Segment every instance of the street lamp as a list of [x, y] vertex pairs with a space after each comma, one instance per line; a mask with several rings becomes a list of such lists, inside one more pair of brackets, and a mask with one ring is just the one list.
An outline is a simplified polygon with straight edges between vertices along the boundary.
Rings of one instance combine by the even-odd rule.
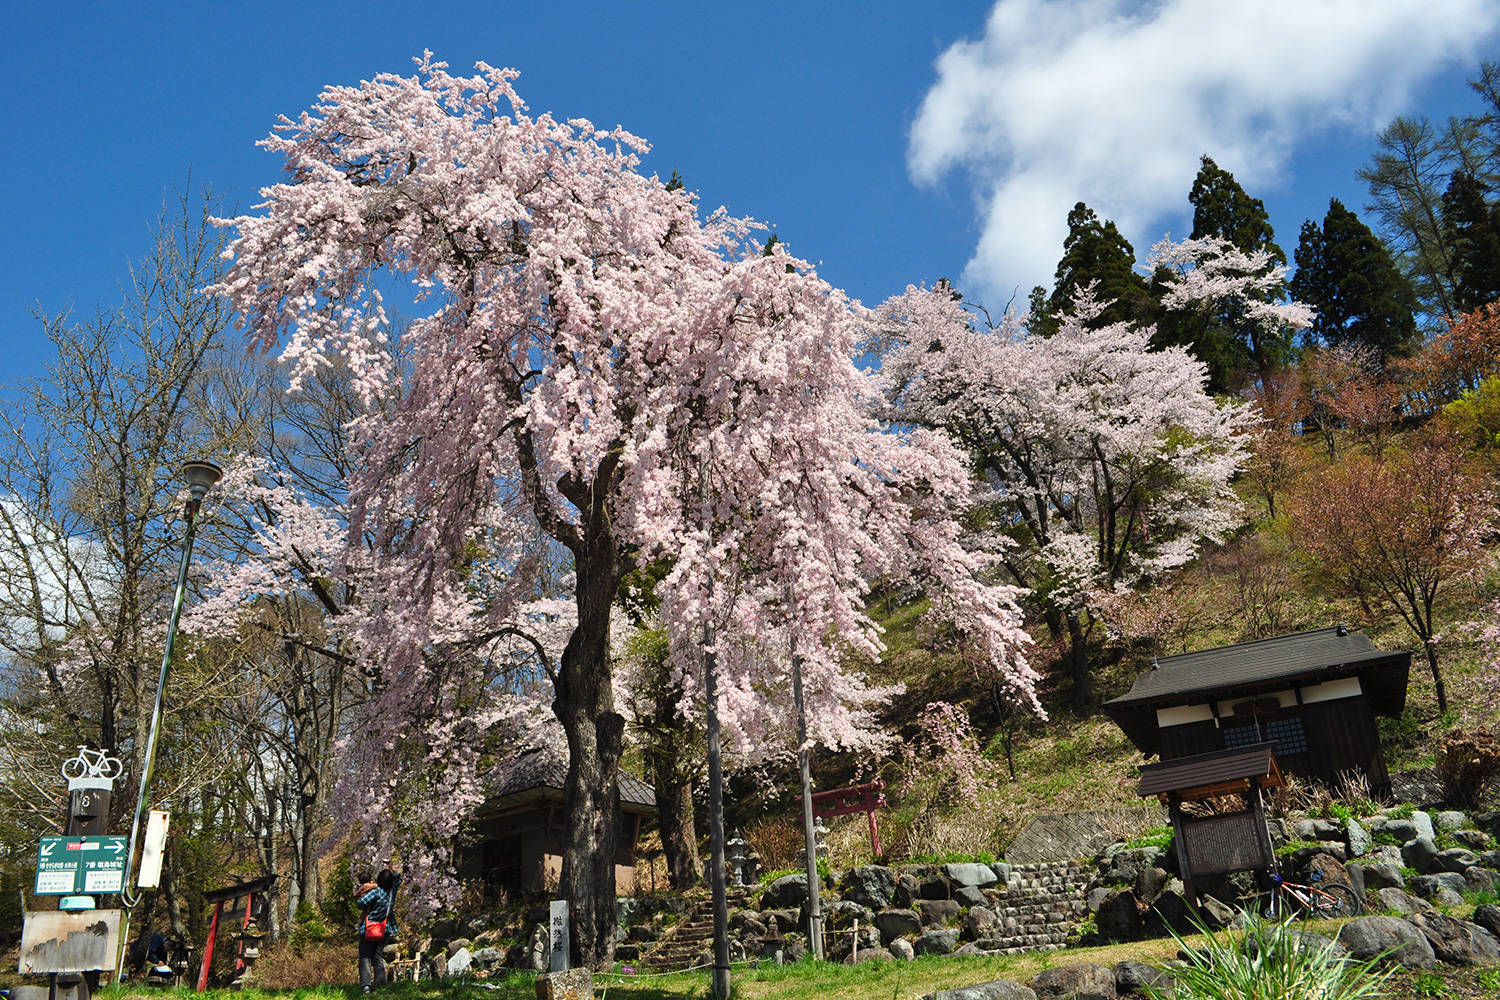
[[176, 633], [185, 598], [187, 578], [199, 511], [205, 495], [222, 477], [222, 470], [215, 464], [204, 461], [191, 461], [184, 464], [182, 474], [188, 485], [190, 496], [185, 506], [184, 514], [186, 525], [174, 600], [170, 616], [153, 709], [149, 736], [139, 781], [139, 792], [126, 856], [122, 888], [122, 897], [127, 906], [133, 906], [140, 899], [131, 886], [131, 881], [142, 816], [146, 811], [159, 736], [164, 694], [167, 683]]

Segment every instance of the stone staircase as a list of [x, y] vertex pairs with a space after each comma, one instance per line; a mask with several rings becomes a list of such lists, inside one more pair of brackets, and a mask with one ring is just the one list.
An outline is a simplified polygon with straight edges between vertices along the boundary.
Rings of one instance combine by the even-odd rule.
[[1087, 914], [1084, 891], [1096, 872], [1088, 863], [1064, 861], [1013, 865], [1010, 881], [1003, 889], [993, 907], [1000, 923], [984, 940], [975, 943], [982, 949], [1010, 954], [1034, 950], [1051, 950], [1063, 947], [1069, 934]]
[[[701, 900], [647, 952], [642, 955], [642, 963], [656, 969], [675, 970], [711, 962], [714, 924], [712, 898]], [[730, 886], [727, 893], [728, 908], [731, 912], [749, 906], [746, 888]]]

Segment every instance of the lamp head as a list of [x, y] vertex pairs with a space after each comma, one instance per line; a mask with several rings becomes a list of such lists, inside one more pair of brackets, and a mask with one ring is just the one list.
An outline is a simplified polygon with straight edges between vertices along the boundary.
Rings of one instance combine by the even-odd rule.
[[191, 461], [184, 464], [182, 472], [184, 478], [187, 482], [191, 493], [194, 499], [201, 501], [209, 489], [213, 487], [222, 477], [222, 470], [215, 464], [204, 461]]

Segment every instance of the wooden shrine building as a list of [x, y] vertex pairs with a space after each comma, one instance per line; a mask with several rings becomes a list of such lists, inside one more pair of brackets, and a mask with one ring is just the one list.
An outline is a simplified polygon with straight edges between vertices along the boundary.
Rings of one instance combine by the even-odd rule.
[[1390, 781], [1376, 726], [1376, 716], [1398, 717], [1404, 709], [1411, 653], [1379, 650], [1367, 636], [1341, 625], [1160, 658], [1153, 662], [1153, 669], [1137, 678], [1129, 694], [1105, 702], [1104, 709], [1143, 753], [1166, 761], [1266, 742], [1272, 744], [1281, 770], [1337, 789], [1348, 771], [1366, 776], [1375, 795], [1389, 795]]
[[[1272, 743], [1262, 742], [1143, 766], [1138, 791], [1142, 797], [1158, 797], [1168, 808], [1173, 830], [1173, 843], [1188, 903], [1197, 905], [1195, 878], [1241, 871], [1269, 871], [1276, 865], [1261, 792], [1283, 784]], [[1189, 812], [1183, 806], [1214, 800], [1219, 808]], [[1228, 801], [1237, 803], [1234, 808], [1222, 808]]]
[[[457, 851], [457, 875], [462, 881], [481, 882], [490, 889], [541, 892], [559, 884], [563, 852], [562, 827], [568, 821], [563, 791], [568, 767], [567, 751], [558, 726], [556, 738], [544, 741], [501, 763], [489, 777], [493, 792], [475, 811], [469, 836]], [[643, 824], [655, 815], [655, 790], [625, 773], [620, 774], [621, 830], [615, 861], [617, 893], [630, 896], [635, 890], [635, 850]]]

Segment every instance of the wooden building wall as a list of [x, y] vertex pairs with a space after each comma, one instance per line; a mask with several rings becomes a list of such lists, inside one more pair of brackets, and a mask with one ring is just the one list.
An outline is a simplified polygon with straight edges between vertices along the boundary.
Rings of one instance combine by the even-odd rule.
[[[1319, 781], [1331, 789], [1338, 789], [1343, 773], [1353, 770], [1367, 775], [1373, 792], [1388, 794], [1390, 781], [1380, 744], [1374, 712], [1367, 697], [1363, 695], [1288, 708], [1259, 720], [1263, 732], [1266, 723], [1295, 716], [1301, 717], [1306, 753], [1277, 753], [1278, 763], [1284, 772]], [[1213, 720], [1161, 728], [1159, 732], [1160, 757], [1163, 761], [1226, 749], [1223, 727], [1244, 726], [1248, 720], [1237, 718], [1224, 718], [1216, 725]]]

